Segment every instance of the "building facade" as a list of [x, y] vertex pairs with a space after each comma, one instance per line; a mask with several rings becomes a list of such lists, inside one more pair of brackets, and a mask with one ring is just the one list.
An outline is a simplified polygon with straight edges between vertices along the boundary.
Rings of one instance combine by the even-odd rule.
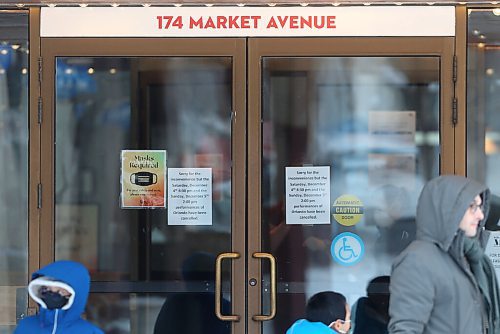
[[[282, 333], [304, 313], [306, 299], [320, 290], [342, 291], [352, 306], [367, 293], [367, 285], [373, 278], [390, 275], [391, 260], [415, 238], [415, 206], [423, 183], [440, 174], [467, 175], [487, 184], [499, 196], [500, 120], [497, 101], [500, 90], [500, 11], [496, 3], [344, 3], [326, 4], [111, 4], [6, 4], [0, 15], [0, 297], [0, 333], [12, 333], [19, 318], [36, 313], [36, 304], [28, 298], [25, 288], [34, 270], [56, 259], [72, 259], [84, 263], [91, 272], [92, 286], [85, 317], [110, 333], [152, 333], [156, 330], [217, 333]], [[495, 220], [487, 228], [497, 230]], [[375, 289], [386, 291], [382, 282]]]

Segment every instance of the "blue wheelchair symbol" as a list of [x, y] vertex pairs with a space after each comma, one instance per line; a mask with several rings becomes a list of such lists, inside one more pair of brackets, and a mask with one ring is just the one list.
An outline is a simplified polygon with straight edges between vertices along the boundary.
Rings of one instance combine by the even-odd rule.
[[332, 242], [331, 247], [331, 253], [335, 261], [342, 265], [347, 266], [353, 265], [359, 262], [362, 258], [364, 254], [364, 244], [359, 236], [353, 233], [347, 232], [339, 234]]

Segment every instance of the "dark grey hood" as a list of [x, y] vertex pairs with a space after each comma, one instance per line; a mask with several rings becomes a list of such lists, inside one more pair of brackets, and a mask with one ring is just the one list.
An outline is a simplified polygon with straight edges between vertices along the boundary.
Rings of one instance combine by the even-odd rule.
[[438, 245], [443, 251], [447, 252], [459, 228], [460, 223], [469, 205], [474, 199], [476, 195], [480, 195], [484, 204], [483, 211], [485, 217], [480, 223], [480, 227], [484, 226], [484, 223], [488, 216], [490, 191], [487, 187], [473, 180], [461, 176], [449, 175], [445, 175], [436, 178], [427, 183], [421, 193], [418, 202], [416, 218], [417, 230], [417, 240], [423, 240], [430, 241]]

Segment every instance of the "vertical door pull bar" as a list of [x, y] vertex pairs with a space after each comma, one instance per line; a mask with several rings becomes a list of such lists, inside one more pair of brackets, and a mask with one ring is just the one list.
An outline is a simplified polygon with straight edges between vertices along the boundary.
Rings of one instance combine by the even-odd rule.
[[222, 283], [221, 284], [222, 260], [225, 259], [236, 259], [240, 257], [240, 254], [236, 253], [222, 253], [217, 256], [216, 262], [216, 266], [215, 271], [216, 275], [215, 282], [215, 311], [216, 315], [220, 320], [225, 321], [240, 321], [240, 315], [223, 315], [221, 311], [221, 305]]
[[251, 318], [256, 321], [266, 321], [270, 320], [274, 318], [276, 314], [276, 290], [277, 292], [276, 285], [276, 261], [273, 255], [267, 253], [263, 253], [257, 252], [252, 254], [254, 258], [265, 258], [270, 261], [271, 269], [271, 289], [270, 293], [271, 303], [271, 309], [269, 315], [255, 315]]

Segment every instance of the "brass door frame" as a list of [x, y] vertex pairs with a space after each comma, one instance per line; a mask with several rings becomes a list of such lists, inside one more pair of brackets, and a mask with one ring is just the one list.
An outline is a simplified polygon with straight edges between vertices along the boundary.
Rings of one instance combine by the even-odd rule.
[[455, 174], [459, 175], [466, 176], [467, 156], [467, 136], [466, 132], [467, 124], [466, 103], [467, 91], [466, 87], [467, 75], [467, 10], [466, 6], [458, 6], [455, 8], [456, 22], [456, 40], [455, 44], [456, 66], [455, 98], [457, 99], [457, 123], [455, 129]]
[[[29, 46], [30, 53], [29, 66], [30, 70], [29, 87], [29, 106], [30, 110], [29, 117], [29, 200], [28, 251], [28, 282], [30, 278], [30, 274], [40, 268], [40, 214], [38, 198], [38, 187], [40, 183], [41, 171], [41, 143], [40, 139], [41, 129], [38, 117], [38, 112], [32, 112], [38, 110], [38, 102], [41, 95], [41, 90], [39, 82], [38, 61], [40, 54], [40, 8], [31, 7], [29, 10]], [[34, 314], [36, 303], [29, 297], [28, 306], [28, 315]]]
[[[332, 57], [351, 56], [435, 56], [440, 57], [440, 130], [441, 149], [440, 154], [440, 173], [454, 174], [455, 170], [455, 162], [464, 160], [455, 156], [455, 129], [452, 124], [453, 76], [453, 55], [455, 38], [450, 37], [362, 37], [360, 38], [258, 38], [250, 39], [248, 47], [248, 130], [251, 135], [248, 141], [248, 255], [261, 251], [261, 139], [262, 135], [261, 126], [262, 57], [270, 56], [299, 57], [328, 56]], [[261, 313], [261, 283], [248, 287], [248, 310], [247, 317], [249, 333], [261, 333], [262, 322], [252, 321], [252, 316]], [[248, 258], [248, 279], [256, 278], [257, 282], [262, 282], [261, 262], [257, 259]]]
[[[232, 220], [231, 224], [232, 238], [232, 249], [227, 251], [245, 254], [245, 217], [246, 211], [245, 202], [246, 184], [245, 180], [246, 150], [246, 86], [242, 83], [246, 82], [246, 40], [241, 38], [228, 39], [216, 38], [178, 38], [174, 39], [162, 38], [41, 38], [40, 45], [42, 60], [41, 96], [43, 97], [43, 120], [40, 133], [40, 147], [41, 183], [43, 191], [41, 202], [39, 236], [39, 248], [36, 239], [30, 246], [36, 254], [35, 245], [39, 250], [39, 265], [43, 266], [54, 260], [54, 240], [55, 214], [54, 207], [55, 153], [54, 149], [55, 135], [55, 57], [74, 57], [113, 56], [119, 57], [150, 56], [215, 56], [229, 56], [233, 58], [232, 129]], [[243, 315], [245, 308], [245, 286], [245, 264], [243, 259], [232, 261], [232, 313]], [[232, 323], [232, 333], [243, 333], [245, 329], [244, 321]]]

